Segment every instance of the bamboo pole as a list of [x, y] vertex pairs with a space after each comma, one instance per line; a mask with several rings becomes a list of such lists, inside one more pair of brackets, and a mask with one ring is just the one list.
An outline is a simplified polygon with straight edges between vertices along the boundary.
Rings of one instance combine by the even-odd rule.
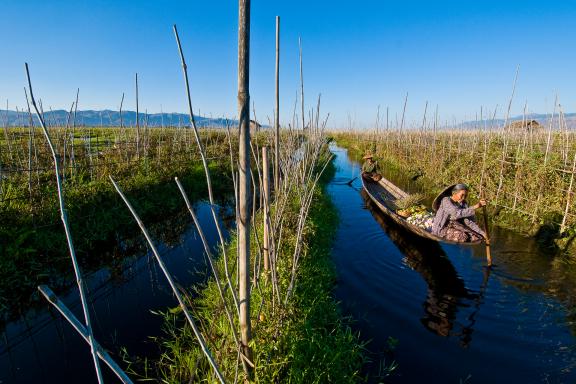
[[305, 123], [304, 102], [304, 89], [303, 70], [303, 66], [302, 47], [301, 38], [299, 37], [299, 52], [300, 74], [301, 96], [301, 119], [302, 129], [304, 132], [305, 128]]
[[79, 92], [79, 88], [77, 88], [76, 99], [75, 98], [73, 119], [72, 132], [71, 143], [70, 154], [71, 158], [70, 159], [71, 168], [70, 172], [72, 178], [73, 177], [76, 165], [75, 158], [74, 144], [75, 136], [76, 120], [78, 104]]
[[377, 108], [377, 113], [375, 127], [375, 134], [374, 141], [376, 141], [376, 138], [379, 132], [380, 113], [380, 105], [378, 105]]
[[7, 143], [10, 161], [13, 162], [13, 154], [11, 142], [9, 135], [8, 128], [8, 116], [9, 102], [10, 101], [6, 100], [6, 109], [5, 114], [4, 131], [5, 139]]
[[[31, 113], [29, 101], [27, 93], [26, 87], [24, 87], [25, 98], [26, 100], [29, 119], [29, 159], [28, 163], [29, 181], [28, 179], [29, 185], [29, 190], [31, 209], [33, 215], [33, 207], [32, 203], [33, 199], [32, 182], [32, 150], [35, 143], [33, 119]], [[2, 180], [1, 169], [1, 161], [0, 164], [0, 185]], [[0, 191], [1, 193], [1, 186]]]
[[276, 49], [275, 72], [275, 123], [274, 121], [275, 129], [275, 152], [274, 175], [274, 189], [275, 193], [278, 193], [280, 186], [280, 143], [279, 104], [279, 85], [280, 55], [280, 16], [276, 16]]
[[515, 93], [519, 69], [519, 64], [517, 67], [513, 84], [512, 93], [509, 102], [505, 120], [502, 132], [504, 142], [502, 154], [502, 160], [500, 170], [499, 180], [498, 187], [496, 193], [496, 204], [498, 204], [500, 192], [503, 184], [504, 176], [504, 162], [506, 159], [508, 148], [508, 142], [507, 137], [509, 136], [505, 134], [509, 129], [507, 126], [509, 119], [511, 107]]
[[240, 319], [241, 338], [244, 355], [252, 361], [252, 352], [249, 346], [251, 339], [250, 304], [250, 213], [251, 209], [250, 160], [250, 151], [249, 68], [250, 26], [250, 0], [239, 0], [238, 57], [238, 101], [240, 136], [239, 141], [239, 176], [238, 180], [239, 192], [239, 217], [237, 230], [239, 247], [239, 285]]
[[561, 225], [560, 229], [560, 233], [564, 232], [566, 226], [566, 222], [569, 211], [571, 199], [573, 185], [574, 181], [574, 177], [576, 170], [576, 152], [575, 152], [573, 161], [569, 187], [567, 191], [566, 204], [564, 214]]
[[[484, 228], [486, 236], [485, 241], [485, 247], [486, 253], [487, 267], [491, 268], [492, 264], [492, 261], [490, 243], [489, 223], [487, 209], [486, 205], [484, 205], [483, 208], [483, 214]], [[483, 198], [483, 195], [480, 196]]]
[[176, 176], [175, 181], [185, 202], [187, 208], [192, 218], [201, 240], [207, 257], [214, 276], [215, 281], [219, 292], [220, 297], [223, 303], [224, 309], [232, 331], [234, 341], [238, 349], [240, 346], [234, 322], [231, 314], [228, 308], [228, 303], [225, 297], [224, 292], [220, 283], [220, 278], [216, 267], [214, 263], [214, 259], [203, 230], [185, 191], [179, 179]]
[[[320, 171], [315, 177], [313, 183], [309, 179], [307, 183], [303, 184], [304, 189], [304, 193], [301, 199], [300, 211], [298, 217], [296, 242], [293, 257], [290, 281], [286, 292], [284, 304], [287, 305], [288, 301], [292, 295], [295, 284], [301, 251], [302, 241], [301, 243], [304, 227], [314, 195], [314, 190], [318, 181], [329, 163], [332, 159], [333, 155], [328, 158], [328, 159]], [[314, 168], [316, 158], [311, 161], [311, 168]]]
[[57, 184], [58, 196], [61, 218], [64, 228], [67, 240], [68, 247], [74, 270], [78, 287], [84, 315], [86, 328], [97, 377], [99, 383], [103, 383], [103, 379], [97, 354], [92, 329], [87, 299], [85, 291], [85, 285], [82, 276], [79, 264], [78, 264], [73, 243], [72, 235], [69, 228], [65, 206], [63, 189], [59, 171], [58, 156], [56, 153], [49, 134], [44, 120], [37, 106], [33, 93], [29, 71], [28, 64], [24, 63], [29, 87], [31, 103], [35, 110], [38, 119], [41, 125], [53, 158]]
[[119, 110], [120, 128], [120, 134], [126, 137], [125, 138], [127, 141], [127, 138], [124, 131], [123, 121], [122, 110], [124, 98], [124, 93], [123, 91]]
[[206, 356], [216, 375], [221, 383], [225, 383], [223, 376], [216, 362], [212, 356], [200, 331], [197, 326], [188, 309], [180, 292], [161, 258], [153, 241], [142, 221], [126, 197], [111, 176], [109, 177], [114, 187], [128, 208], [144, 235], [154, 255], [174, 294], [178, 301], [180, 306], [198, 341], [202, 350]]
[[[38, 289], [50, 304], [52, 304], [83, 338], [90, 346], [90, 341], [89, 334], [87, 329], [55, 294], [47, 285], [39, 285]], [[124, 384], [132, 384], [133, 382], [104, 349], [94, 340], [96, 352], [98, 356], [116, 375]]]
[[135, 83], [136, 105], [136, 131], [137, 135], [136, 140], [136, 146], [137, 158], [140, 159], [140, 133], [139, 114], [139, 110], [138, 89], [138, 75], [136, 72], [135, 77]]
[[[556, 111], [557, 103], [558, 96], [556, 94], [555, 98], [553, 110], [548, 126], [548, 131], [547, 135], [545, 155], [544, 156], [543, 169], [546, 170], [548, 159], [549, 154], [553, 122]], [[533, 214], [533, 224], [538, 216], [538, 212], [540, 204], [540, 201], [542, 197], [543, 189], [546, 183], [542, 182], [539, 186], [539, 190]]]
[[[231, 291], [238, 314], [240, 315], [240, 305], [230, 278], [230, 274], [228, 268], [228, 264], [224, 237], [214, 208], [215, 204], [212, 188], [210, 173], [203, 145], [200, 138], [196, 125], [192, 106], [187, 67], [180, 41], [176, 25], [173, 25], [173, 29], [177, 43], [182, 65], [186, 91], [190, 123], [193, 129], [195, 138], [200, 154], [205, 173], [211, 212], [218, 234], [222, 249], [226, 278]], [[188, 143], [188, 139], [186, 135], [186, 140]]]
[[263, 217], [264, 215], [263, 224], [263, 247], [264, 269], [266, 273], [266, 277], [269, 270], [270, 245], [269, 232], [269, 219], [270, 189], [269, 174], [268, 149], [265, 145], [262, 149], [262, 169], [263, 189], [262, 187], [263, 195]]

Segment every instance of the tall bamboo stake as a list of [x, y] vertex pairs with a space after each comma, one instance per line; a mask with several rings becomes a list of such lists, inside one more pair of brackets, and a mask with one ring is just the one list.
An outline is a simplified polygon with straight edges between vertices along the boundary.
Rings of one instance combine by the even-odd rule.
[[304, 132], [305, 128], [305, 123], [304, 102], [304, 90], [303, 69], [302, 47], [301, 39], [299, 36], [299, 55], [300, 69], [301, 101], [301, 117], [302, 129]]
[[138, 89], [138, 75], [136, 72], [135, 77], [135, 82], [136, 104], [136, 126], [137, 132], [136, 130], [137, 135], [136, 140], [136, 147], [137, 157], [139, 160], [140, 156], [140, 133], [139, 114], [139, 110]]
[[71, 147], [70, 152], [71, 160], [70, 158], [71, 169], [70, 173], [72, 177], [73, 176], [75, 168], [75, 157], [74, 144], [75, 136], [76, 120], [78, 104], [79, 92], [79, 88], [77, 88], [76, 99], [74, 105], [74, 110], [73, 123], [72, 130]]
[[508, 129], [507, 125], [508, 125], [509, 118], [511, 107], [515, 93], [516, 85], [519, 70], [519, 66], [518, 64], [516, 71], [514, 80], [513, 85], [511, 97], [510, 97], [507, 111], [506, 116], [502, 133], [504, 137], [504, 143], [502, 155], [499, 180], [498, 187], [496, 193], [496, 205], [499, 201], [499, 197], [503, 182], [504, 176], [504, 162], [505, 164], [508, 148], [508, 142], [507, 137], [509, 136], [504, 134]]
[[252, 361], [252, 353], [249, 344], [251, 340], [250, 301], [250, 226], [251, 202], [250, 167], [250, 136], [249, 85], [249, 58], [250, 36], [250, 0], [239, 0], [238, 59], [238, 101], [240, 136], [239, 141], [239, 217], [237, 230], [239, 247], [239, 291], [241, 339], [244, 354]]
[[279, 90], [280, 48], [280, 16], [276, 16], [276, 49], [275, 72], [275, 123], [274, 121], [275, 129], [275, 152], [274, 175], [274, 187], [275, 193], [278, 193], [280, 186], [280, 164], [279, 166], [280, 158], [280, 135], [279, 112]]
[[7, 143], [10, 160], [13, 161], [13, 154], [12, 149], [11, 142], [8, 131], [8, 116], [9, 102], [7, 99], [6, 104], [5, 118], [4, 127], [4, 131], [5, 139]]
[[57, 184], [58, 195], [61, 217], [67, 240], [69, 251], [75, 274], [85, 319], [85, 323], [97, 377], [99, 383], [103, 383], [103, 379], [97, 354], [95, 341], [93, 335], [87, 299], [85, 291], [85, 286], [76, 256], [71, 233], [68, 225], [67, 214], [65, 207], [63, 190], [60, 177], [58, 157], [56, 153], [43, 118], [38, 108], [34, 96], [27, 62], [25, 67], [29, 88], [31, 102], [42, 128], [52, 155], [54, 163], [55, 173]]
[[269, 211], [270, 193], [269, 186], [270, 188], [269, 177], [268, 149], [265, 145], [262, 149], [262, 180], [263, 184], [262, 188], [263, 194], [263, 217], [264, 215], [263, 224], [263, 247], [264, 269], [266, 273], [269, 271], [269, 253], [270, 249], [269, 230]]

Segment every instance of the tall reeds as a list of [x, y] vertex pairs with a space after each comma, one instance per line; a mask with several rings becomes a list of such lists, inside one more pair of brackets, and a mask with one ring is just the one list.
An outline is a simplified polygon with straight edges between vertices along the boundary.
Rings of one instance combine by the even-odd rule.
[[576, 132], [567, 128], [565, 122], [553, 113], [545, 123], [529, 125], [525, 114], [514, 129], [508, 116], [501, 125], [497, 126], [494, 113], [491, 124], [485, 121], [479, 127], [461, 126], [437, 127], [436, 117], [431, 130], [424, 124], [419, 128], [406, 129], [401, 126], [382, 133], [370, 132], [352, 134], [334, 131], [335, 138], [344, 146], [361, 153], [372, 149], [388, 166], [399, 167], [411, 175], [423, 176], [430, 185], [438, 189], [455, 182], [465, 182], [472, 185], [477, 195], [483, 192], [500, 220], [505, 220], [508, 212], [533, 224], [532, 233], [543, 225], [554, 226], [560, 235], [572, 236], [576, 223], [576, 206], [573, 202], [574, 157], [576, 153]]

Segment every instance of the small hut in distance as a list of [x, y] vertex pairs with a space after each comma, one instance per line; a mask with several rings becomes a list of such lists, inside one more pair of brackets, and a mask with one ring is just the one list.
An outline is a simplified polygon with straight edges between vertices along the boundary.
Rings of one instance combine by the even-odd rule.
[[542, 129], [542, 125], [537, 121], [532, 119], [533, 120], [520, 120], [511, 122], [503, 128], [507, 131], [519, 132], [526, 131], [537, 132]]

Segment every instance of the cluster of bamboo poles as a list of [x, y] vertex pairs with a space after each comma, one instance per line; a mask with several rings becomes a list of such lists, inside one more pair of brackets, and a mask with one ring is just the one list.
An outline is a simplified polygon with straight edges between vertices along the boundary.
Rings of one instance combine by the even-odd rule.
[[352, 140], [365, 150], [375, 151], [378, 155], [420, 175], [426, 176], [440, 188], [450, 183], [460, 181], [472, 184], [479, 195], [483, 193], [494, 207], [518, 214], [536, 224], [549, 223], [558, 225], [561, 234], [576, 224], [576, 206], [574, 198], [575, 188], [574, 182], [576, 167], [576, 132], [568, 127], [566, 119], [558, 106], [552, 115], [539, 125], [529, 124], [526, 114], [515, 128], [510, 124], [508, 115], [503, 123], [495, 121], [495, 114], [487, 118], [482, 116], [473, 124], [457, 127], [453, 125], [439, 125], [437, 112], [431, 121], [426, 118], [426, 108], [422, 122], [406, 127], [401, 123], [382, 127], [377, 123], [375, 128], [369, 131], [350, 133]]
[[[170, 140], [175, 141], [183, 135], [185, 143], [189, 144], [191, 134], [205, 172], [212, 217], [217, 229], [224, 266], [222, 271], [217, 268], [215, 260], [184, 188], [176, 177], [175, 181], [202, 241], [232, 333], [231, 337], [236, 346], [237, 360], [234, 382], [238, 381], [238, 367], [243, 366], [246, 378], [250, 378], [254, 364], [251, 348], [251, 290], [260, 288], [262, 284], [272, 284], [272, 295], [268, 298], [277, 309], [286, 306], [291, 299], [296, 285], [300, 262], [305, 251], [302, 246], [308, 213], [313, 200], [315, 187], [322, 173], [330, 161], [331, 156], [325, 156], [326, 143], [324, 132], [326, 121], [320, 121], [320, 97], [315, 110], [310, 111], [307, 125], [304, 115], [304, 93], [301, 57], [300, 61], [301, 85], [301, 124], [280, 131], [279, 119], [279, 18], [276, 19], [276, 103], [274, 135], [267, 138], [274, 143], [274, 167], [270, 165], [268, 146], [261, 145], [250, 137], [249, 84], [248, 77], [250, 9], [250, 0], [239, 0], [239, 126], [237, 132], [238, 151], [233, 151], [234, 129], [227, 127], [225, 138], [227, 143], [236, 203], [237, 245], [235, 267], [228, 265], [227, 247], [216, 213], [210, 170], [208, 164], [207, 139], [196, 126], [185, 58], [176, 27], [174, 31], [182, 65], [191, 126], [183, 132], [177, 131]], [[60, 154], [66, 150], [69, 135], [66, 127], [60, 148], [53, 144], [53, 136], [63, 131], [48, 128], [42, 112], [35, 100], [27, 63], [26, 70], [31, 103], [52, 157], [53, 170], [52, 175], [56, 179], [60, 211], [82, 304], [84, 322], [79, 321], [64, 305], [48, 287], [42, 285], [39, 289], [49, 302], [54, 305], [84, 338], [90, 346], [98, 382], [103, 382], [100, 360], [104, 361], [123, 383], [131, 383], [130, 379], [101, 347], [94, 338], [83, 277], [78, 264], [66, 211], [63, 159]], [[173, 292], [213, 371], [214, 378], [221, 382], [232, 379], [225, 377], [204, 335], [207, 331], [206, 326], [197, 324], [186, 300], [183, 288], [176, 286], [144, 224], [117, 182], [109, 175], [110, 180], [142, 231]], [[136, 158], [146, 153], [150, 148], [138, 125], [136, 131]], [[285, 225], [296, 225], [296, 238], [290, 247], [283, 235]], [[296, 205], [298, 209], [297, 223], [286, 223], [286, 208]], [[278, 274], [278, 263], [290, 266], [288, 279], [279, 279]], [[262, 239], [256, 226], [257, 215], [262, 215]], [[292, 251], [291, 259], [279, 259], [286, 247]], [[75, 154], [67, 159], [73, 164], [78, 159]], [[124, 139], [127, 131], [122, 129], [117, 135]], [[159, 152], [167, 144], [158, 142]], [[74, 131], [71, 136], [72, 144], [75, 136]], [[270, 174], [274, 179], [272, 188]]]

